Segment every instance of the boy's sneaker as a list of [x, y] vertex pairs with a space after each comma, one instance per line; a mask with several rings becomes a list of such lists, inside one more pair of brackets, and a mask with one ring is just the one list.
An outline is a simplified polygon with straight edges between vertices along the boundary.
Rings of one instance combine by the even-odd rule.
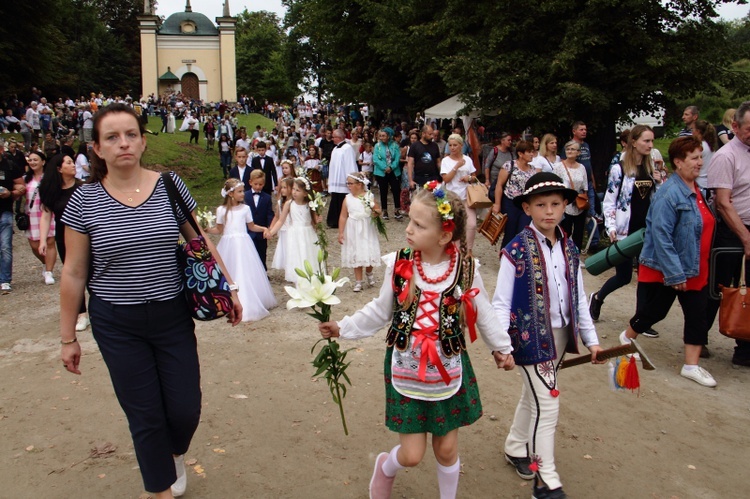
[[[625, 330], [620, 333], [619, 338], [619, 343], [623, 345], [626, 345], [631, 343], [631, 339], [626, 336], [626, 330]], [[627, 357], [633, 356], [636, 360], [640, 360], [640, 357], [638, 353], [633, 353], [635, 354], [628, 354]]]
[[42, 274], [44, 275], [44, 280], [46, 285], [51, 285], [55, 284], [55, 280], [52, 272], [50, 271], [46, 271]]
[[593, 321], [597, 321], [599, 320], [602, 303], [596, 296], [596, 292], [590, 293], [589, 302], [589, 309], [590, 315]]
[[640, 335], [650, 338], [657, 338], [659, 337], [659, 333], [651, 328], [649, 328], [649, 329], [645, 331]]
[[534, 478], [534, 474], [529, 467], [531, 463], [530, 457], [517, 458], [519, 457], [513, 457], [505, 453], [504, 455], [507, 463], [515, 467], [518, 476], [525, 480], [530, 480]]
[[3, 283], [1, 284], [0, 285], [0, 291], [1, 291], [3, 295], [8, 294], [12, 291], [11, 284], [9, 283]]
[[680, 375], [686, 378], [694, 381], [704, 386], [711, 387], [715, 387], [717, 383], [711, 374], [703, 368], [699, 366], [693, 369], [687, 370], [685, 365], [681, 370]]
[[382, 218], [384, 220], [389, 220], [389, 216], [387, 211], [383, 211]]
[[550, 490], [546, 485], [539, 486], [538, 480], [535, 477], [532, 499], [566, 499], [567, 496], [562, 489], [562, 487]]

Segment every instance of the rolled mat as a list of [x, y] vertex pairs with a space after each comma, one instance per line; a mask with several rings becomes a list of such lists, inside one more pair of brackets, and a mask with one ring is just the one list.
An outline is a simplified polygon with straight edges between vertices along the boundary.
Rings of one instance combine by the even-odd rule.
[[645, 227], [629, 235], [624, 239], [614, 243], [604, 250], [590, 256], [585, 260], [586, 270], [592, 275], [598, 275], [607, 270], [623, 262], [638, 256], [644, 244]]

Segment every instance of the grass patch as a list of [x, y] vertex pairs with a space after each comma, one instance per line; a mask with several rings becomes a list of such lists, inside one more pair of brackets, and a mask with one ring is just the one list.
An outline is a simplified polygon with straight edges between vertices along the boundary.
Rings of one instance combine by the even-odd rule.
[[[147, 149], [142, 161], [148, 168], [158, 171], [174, 171], [180, 175], [190, 189], [192, 195], [200, 207], [206, 206], [214, 208], [222, 203], [220, 192], [223, 182], [223, 177], [219, 159], [218, 142], [212, 151], [205, 151], [205, 140], [201, 128], [200, 140], [198, 145], [188, 143], [189, 132], [176, 132], [172, 134], [161, 133], [157, 136], [147, 135]], [[239, 126], [245, 126], [251, 135], [257, 125], [264, 127], [271, 131], [275, 123], [259, 114], [239, 115]], [[159, 117], [149, 117], [149, 122], [147, 126], [150, 130], [157, 131], [161, 128], [161, 121]], [[178, 130], [182, 122], [177, 122], [176, 126]]]

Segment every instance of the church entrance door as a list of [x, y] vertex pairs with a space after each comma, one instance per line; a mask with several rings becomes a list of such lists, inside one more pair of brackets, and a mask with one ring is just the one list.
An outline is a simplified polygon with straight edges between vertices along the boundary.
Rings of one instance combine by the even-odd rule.
[[190, 72], [184, 74], [181, 81], [181, 90], [184, 96], [188, 97], [190, 99], [200, 99], [199, 86], [199, 81], [197, 75], [194, 73]]

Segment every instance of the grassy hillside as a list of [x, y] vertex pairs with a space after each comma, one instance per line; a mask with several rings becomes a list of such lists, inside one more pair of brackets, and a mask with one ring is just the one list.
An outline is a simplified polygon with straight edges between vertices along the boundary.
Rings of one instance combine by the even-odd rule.
[[[199, 145], [189, 144], [189, 132], [177, 132], [173, 134], [161, 133], [157, 136], [147, 135], [147, 150], [142, 161], [149, 167], [157, 171], [173, 170], [179, 174], [189, 187], [193, 196], [200, 207], [206, 206], [214, 208], [222, 203], [220, 192], [223, 182], [223, 178], [219, 160], [218, 143], [212, 151], [205, 151], [205, 139], [201, 132]], [[269, 130], [275, 125], [272, 121], [258, 114], [240, 115], [239, 120], [241, 126], [245, 126], [251, 135], [257, 125], [261, 125]], [[157, 117], [149, 117], [148, 129], [158, 131], [161, 127], [161, 120]], [[178, 120], [177, 125], [178, 130], [181, 124]]]

